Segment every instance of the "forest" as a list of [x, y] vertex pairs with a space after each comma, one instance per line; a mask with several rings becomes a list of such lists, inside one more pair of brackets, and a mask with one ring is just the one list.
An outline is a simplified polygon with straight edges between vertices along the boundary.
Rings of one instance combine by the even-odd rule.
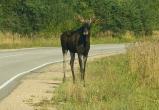
[[99, 24], [93, 24], [93, 31], [94, 33], [110, 31], [117, 34], [122, 34], [128, 31], [132, 32], [138, 35], [140, 34], [147, 35], [151, 35], [153, 31], [159, 29], [159, 0], [0, 0], [0, 32], [8, 32], [21, 34], [28, 35], [32, 35], [40, 33], [53, 34], [60, 33], [66, 30], [70, 29], [74, 29], [80, 25], [74, 18], [78, 15], [82, 16], [86, 19], [90, 18], [94, 15], [97, 19], [101, 19], [103, 22]]

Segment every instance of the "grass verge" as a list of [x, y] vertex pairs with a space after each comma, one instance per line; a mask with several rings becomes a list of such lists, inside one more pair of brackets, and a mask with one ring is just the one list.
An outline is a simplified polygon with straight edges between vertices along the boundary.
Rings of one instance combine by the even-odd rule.
[[[32, 36], [26, 36], [28, 35], [23, 36], [19, 34], [14, 34], [7, 32], [0, 32], [0, 49], [9, 49], [22, 48], [39, 47], [55, 47], [60, 46], [60, 41], [59, 34], [53, 35], [46, 35], [43, 33]], [[159, 41], [159, 36], [158, 38], [159, 33], [158, 31], [154, 32], [152, 36], [136, 36], [133, 34], [129, 32], [126, 33], [122, 35], [114, 37], [111, 36], [113, 36], [112, 34], [104, 33], [100, 33], [95, 36], [91, 37], [90, 41], [92, 45], [93, 44], [100, 44], [117, 43], [131, 43], [139, 41]]]
[[[22, 48], [39, 47], [53, 47], [60, 46], [60, 42], [59, 35], [46, 38], [47, 37], [41, 37], [44, 35], [31, 36], [33, 37], [26, 36], [22, 36], [18, 34], [4, 33], [0, 32], [0, 49], [9, 49]], [[96, 44], [113, 43], [119, 43], [128, 42], [132, 42], [136, 41], [136, 38], [129, 35], [130, 36], [114, 37], [107, 37], [104, 35], [97, 35], [101, 37], [91, 37], [91, 44]]]
[[53, 99], [59, 110], [158, 110], [159, 108], [159, 68], [158, 70], [159, 64], [159, 43], [144, 42], [146, 43], [137, 43], [126, 55], [122, 55], [114, 56], [103, 58], [101, 60], [97, 60], [88, 64], [87, 68], [86, 79], [86, 87], [83, 87], [78, 81], [76, 84], [72, 84], [72, 79], [61, 85], [55, 92], [56, 95]]

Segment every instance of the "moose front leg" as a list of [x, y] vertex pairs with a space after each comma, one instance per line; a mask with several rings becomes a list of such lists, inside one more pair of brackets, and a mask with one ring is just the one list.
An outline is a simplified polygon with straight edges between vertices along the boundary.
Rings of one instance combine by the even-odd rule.
[[83, 79], [85, 83], [85, 74], [86, 64], [88, 56], [83, 56], [83, 64], [84, 62], [83, 66], [84, 64], [83, 75]]
[[78, 54], [79, 62], [81, 75], [81, 79], [84, 83], [84, 87], [85, 85], [85, 72], [87, 59], [88, 56], [86, 55], [82, 55]]
[[84, 65], [83, 60], [83, 56], [80, 54], [78, 54], [79, 63], [80, 67], [81, 79], [82, 81], [83, 79], [83, 75], [84, 67], [83, 63]]
[[70, 63], [72, 73], [73, 79], [73, 83], [75, 83], [75, 79], [74, 68], [74, 63], [75, 57], [75, 53], [70, 53], [71, 58]]

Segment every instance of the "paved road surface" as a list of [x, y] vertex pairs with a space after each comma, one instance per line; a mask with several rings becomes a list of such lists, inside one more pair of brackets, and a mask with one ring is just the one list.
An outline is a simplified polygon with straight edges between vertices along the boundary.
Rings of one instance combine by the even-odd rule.
[[[14, 86], [18, 83], [15, 82], [17, 82], [18, 78], [22, 77], [23, 75], [28, 73], [28, 72], [41, 67], [50, 63], [56, 62], [60, 62], [62, 59], [62, 57], [61, 48], [55, 47], [51, 48], [51, 47], [49, 48], [38, 48], [26, 49], [22, 49], [11, 51], [0, 51], [0, 99], [10, 92], [13, 87]], [[89, 54], [90, 56], [99, 54], [108, 53], [120, 53], [125, 51], [125, 47], [127, 47], [123, 44], [109, 44], [105, 45], [103, 44], [101, 45], [95, 45], [91, 46], [90, 52]]]

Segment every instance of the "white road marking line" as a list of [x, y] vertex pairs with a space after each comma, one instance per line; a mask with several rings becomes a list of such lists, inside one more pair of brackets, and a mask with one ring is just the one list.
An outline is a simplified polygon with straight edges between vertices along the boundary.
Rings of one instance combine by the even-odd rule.
[[15, 76], [11, 78], [7, 81], [5, 82], [0, 86], [0, 90], [1, 90], [13, 81], [21, 76], [25, 75], [31, 72], [32, 71], [36, 70], [43, 67], [48, 65], [51, 64], [62, 62], [62, 60], [54, 62], [50, 62], [46, 63], [34, 68], [27, 71], [25, 71], [21, 73], [20, 73]]

